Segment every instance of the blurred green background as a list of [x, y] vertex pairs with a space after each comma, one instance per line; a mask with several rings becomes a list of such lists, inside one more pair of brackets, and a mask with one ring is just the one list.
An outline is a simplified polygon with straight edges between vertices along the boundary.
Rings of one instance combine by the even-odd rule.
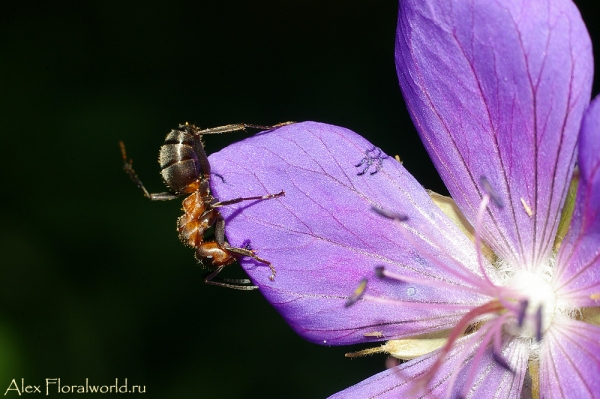
[[[342, 354], [359, 348], [327, 348], [307, 343], [294, 334], [258, 292], [241, 292], [203, 285], [201, 268], [194, 263], [193, 251], [180, 244], [175, 229], [181, 202], [151, 203], [139, 192], [123, 173], [117, 141], [124, 139], [139, 175], [151, 191], [164, 191], [156, 158], [166, 132], [187, 120], [207, 128], [235, 122], [270, 124], [285, 121], [313, 120], [342, 125], [362, 134], [391, 155], [399, 154], [405, 165], [426, 187], [445, 191], [411, 124], [398, 87], [393, 58], [397, 0], [91, 1], [3, 1], [0, 7], [0, 112], [2, 116], [0, 239], [0, 391], [4, 395], [13, 378], [28, 385], [43, 385], [46, 378], [60, 378], [63, 385], [97, 384], [108, 385], [128, 379], [128, 385], [145, 385], [147, 398], [323, 398], [384, 369], [385, 356], [348, 360]], [[207, 138], [207, 151], [213, 152], [245, 136], [241, 133]], [[589, 27], [598, 26], [598, 7], [593, 1], [578, 2]], [[597, 27], [590, 31], [599, 48], [600, 36]]]

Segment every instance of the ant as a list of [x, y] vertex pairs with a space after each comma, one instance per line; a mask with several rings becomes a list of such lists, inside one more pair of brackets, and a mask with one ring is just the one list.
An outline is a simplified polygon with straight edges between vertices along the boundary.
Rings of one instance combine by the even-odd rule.
[[[131, 179], [142, 191], [145, 197], [153, 201], [165, 201], [187, 196], [183, 201], [183, 215], [179, 217], [177, 222], [179, 237], [184, 244], [196, 249], [195, 256], [197, 260], [209, 269], [204, 278], [206, 284], [241, 290], [251, 290], [259, 288], [250, 284], [249, 279], [223, 280], [238, 283], [234, 284], [212, 280], [215, 276], [221, 272], [223, 268], [235, 262], [237, 256], [247, 256], [270, 267], [271, 271], [270, 280], [274, 280], [276, 270], [270, 262], [257, 256], [252, 249], [234, 247], [225, 241], [225, 221], [218, 209], [223, 206], [234, 204], [244, 201], [278, 198], [285, 195], [284, 190], [278, 193], [252, 197], [242, 197], [224, 201], [220, 201], [211, 194], [210, 187], [211, 168], [202, 141], [202, 135], [242, 131], [248, 128], [268, 130], [292, 123], [292, 121], [271, 126], [244, 124], [232, 124], [203, 130], [187, 123], [173, 130], [167, 135], [159, 153], [159, 160], [162, 178], [169, 191], [158, 193], [149, 193], [132, 167], [132, 160], [127, 158], [124, 142], [119, 142], [124, 165], [123, 169]], [[205, 232], [214, 225], [215, 241], [204, 241]]]

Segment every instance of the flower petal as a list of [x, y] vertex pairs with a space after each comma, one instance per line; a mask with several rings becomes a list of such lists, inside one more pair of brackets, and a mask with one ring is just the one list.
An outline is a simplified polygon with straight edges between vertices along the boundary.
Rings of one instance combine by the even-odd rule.
[[492, 206], [485, 217], [482, 236], [501, 257], [514, 265], [532, 269], [545, 260], [551, 248], [574, 163], [575, 146], [581, 117], [590, 97], [593, 67], [590, 39], [576, 7], [568, 0], [512, 0], [504, 1], [474, 0], [401, 0], [396, 49], [396, 64], [401, 87], [410, 113], [428, 151], [454, 199], [470, 221], [474, 223], [483, 192], [479, 179], [484, 176], [505, 204], [502, 209]]
[[598, 398], [600, 394], [600, 345], [598, 338], [600, 334], [600, 327], [576, 320], [565, 318], [559, 322], [555, 322], [545, 335], [540, 355], [540, 391], [543, 398], [551, 399], [578, 398], [576, 399]]
[[[451, 351], [424, 391], [415, 390], [415, 383], [418, 378], [426, 374], [435, 363], [437, 356], [436, 352], [382, 372], [330, 397], [330, 399], [355, 398], [365, 399], [377, 398], [381, 399], [390, 398], [455, 398], [459, 397], [472, 398], [518, 398], [521, 391], [526, 373], [529, 353], [528, 345], [517, 339], [513, 339], [507, 342], [502, 354], [514, 370], [514, 374], [496, 363], [491, 352], [488, 348], [478, 364], [474, 365], [478, 370], [471, 388], [464, 385], [469, 376], [478, 347], [477, 345], [464, 345], [458, 346]], [[458, 369], [459, 373], [454, 375]]]
[[[579, 148], [579, 161], [580, 177], [574, 212], [571, 221], [570, 229], [562, 243], [557, 263], [554, 286], [562, 300], [567, 300], [577, 307], [592, 306], [597, 306], [600, 299], [600, 96], [591, 103], [584, 117], [581, 129]], [[593, 300], [595, 293], [597, 298]]]
[[[226, 234], [231, 245], [239, 247], [249, 243], [259, 256], [271, 262], [277, 273], [273, 281], [269, 280], [269, 267], [249, 258], [242, 258], [241, 263], [253, 281], [295, 330], [309, 340], [324, 344], [344, 344], [402, 337], [446, 328], [466, 312], [466, 307], [480, 303], [482, 296], [462, 289], [469, 286], [468, 279], [478, 278], [472, 270], [477, 270], [473, 245], [457, 226], [434, 205], [427, 193], [398, 162], [356, 134], [344, 128], [311, 122], [306, 122], [277, 128], [232, 145], [209, 157], [213, 172], [211, 184], [214, 193], [220, 200], [285, 191], [285, 197], [255, 202], [245, 202], [220, 208], [226, 220]], [[447, 284], [447, 288], [429, 287], [376, 277], [375, 268], [381, 265], [393, 272]], [[368, 279], [367, 294], [386, 299], [387, 303], [362, 299], [346, 310], [345, 303], [364, 277]], [[374, 211], [373, 207], [409, 217], [404, 227]], [[438, 264], [453, 265], [452, 256], [471, 269], [440, 269]], [[410, 301], [423, 303], [428, 309], [404, 306], [389, 301]], [[456, 304], [464, 307], [447, 309]]]

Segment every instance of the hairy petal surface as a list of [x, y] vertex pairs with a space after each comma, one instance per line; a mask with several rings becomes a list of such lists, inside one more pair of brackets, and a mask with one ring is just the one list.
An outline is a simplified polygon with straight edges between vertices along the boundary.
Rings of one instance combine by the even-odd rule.
[[[578, 307], [591, 306], [598, 306], [600, 301], [600, 99], [598, 96], [591, 104], [586, 113], [582, 124], [579, 145], [579, 161], [580, 177], [575, 208], [571, 221], [570, 229], [562, 244], [558, 259], [554, 285], [562, 299]], [[595, 293], [599, 297], [595, 299], [591, 298]]]
[[[456, 398], [460, 397], [471, 398], [519, 398], [527, 368], [527, 364], [529, 353], [528, 345], [515, 338], [507, 339], [502, 355], [515, 372], [514, 374], [498, 365], [494, 360], [490, 348], [486, 348], [484, 353], [477, 364], [473, 364], [479, 346], [466, 344], [466, 340], [458, 343], [448, 355], [444, 362], [428, 384], [426, 390], [414, 390], [417, 379], [427, 373], [435, 363], [437, 356], [437, 351], [377, 374], [353, 386], [330, 397], [332, 399], [358, 398], [362, 399], [413, 398]], [[472, 385], [468, 387], [464, 386], [473, 367], [477, 368], [476, 374], [472, 381]]]
[[475, 219], [483, 192], [480, 181], [483, 175], [504, 202], [504, 208], [490, 207], [484, 220], [483, 237], [500, 257], [515, 265], [534, 270], [550, 252], [574, 164], [576, 141], [582, 114], [589, 101], [593, 70], [590, 39], [577, 9], [570, 0], [401, 0], [396, 48], [397, 72], [406, 103], [423, 141], [452, 196], [472, 224]]
[[[293, 328], [307, 339], [322, 344], [345, 344], [402, 337], [446, 328], [467, 311], [466, 307], [482, 303], [481, 295], [462, 288], [471, 287], [472, 279], [478, 279], [473, 245], [433, 203], [427, 193], [399, 163], [358, 135], [344, 128], [311, 122], [288, 125], [247, 139], [210, 156], [213, 175], [211, 182], [213, 193], [221, 200], [285, 191], [285, 196], [275, 199], [241, 203], [220, 208], [226, 220], [226, 234], [231, 245], [238, 247], [248, 245], [261, 257], [271, 262], [277, 271], [274, 281], [269, 280], [270, 271], [266, 265], [247, 258], [240, 261], [253, 281]], [[433, 287], [376, 278], [374, 268], [381, 265], [391, 272], [444, 283], [445, 287]], [[363, 299], [345, 310], [344, 304], [363, 278], [368, 278], [367, 294], [386, 299], [385, 303]], [[409, 220], [402, 225], [373, 211], [373, 207], [408, 216]], [[392, 301], [422, 302], [426, 308], [406, 307]], [[442, 269], [439, 265], [451, 265], [459, 260], [464, 266]], [[461, 307], [440, 309], [444, 305], [456, 305]]]
[[540, 383], [541, 397], [549, 399], [557, 399], [572, 398], [583, 399], [600, 397], [600, 343], [598, 339], [600, 335], [600, 327], [572, 319], [565, 318], [559, 321], [555, 321], [545, 335], [540, 355]]

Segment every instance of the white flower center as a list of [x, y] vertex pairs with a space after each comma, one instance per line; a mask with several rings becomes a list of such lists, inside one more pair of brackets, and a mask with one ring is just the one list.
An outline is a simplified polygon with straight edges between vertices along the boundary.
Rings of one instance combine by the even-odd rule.
[[509, 333], [526, 338], [532, 338], [541, 333], [543, 334], [550, 326], [553, 320], [557, 310], [556, 301], [556, 295], [549, 281], [550, 279], [549, 273], [540, 272], [536, 273], [524, 270], [518, 270], [505, 286], [517, 295], [520, 302], [527, 301], [522, 318], [522, 324], [519, 328], [517, 319], [506, 325], [506, 329]]

